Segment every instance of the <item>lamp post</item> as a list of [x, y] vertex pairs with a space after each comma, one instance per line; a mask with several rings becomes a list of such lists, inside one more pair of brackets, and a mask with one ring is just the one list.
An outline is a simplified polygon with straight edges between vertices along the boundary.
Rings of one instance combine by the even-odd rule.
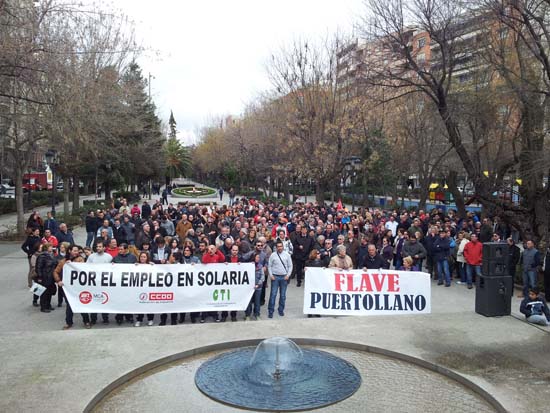
[[56, 214], [55, 208], [56, 200], [56, 182], [55, 169], [58, 164], [59, 166], [59, 160], [57, 151], [53, 149], [49, 149], [45, 155], [46, 161], [52, 172], [52, 191], [51, 212], [53, 218]]
[[361, 167], [360, 162], [360, 158], [356, 157], [352, 157], [347, 159], [344, 167], [349, 176], [350, 180], [350, 189], [352, 197], [352, 212], [356, 211], [355, 210], [355, 190], [354, 186], [356, 182], [356, 178]]

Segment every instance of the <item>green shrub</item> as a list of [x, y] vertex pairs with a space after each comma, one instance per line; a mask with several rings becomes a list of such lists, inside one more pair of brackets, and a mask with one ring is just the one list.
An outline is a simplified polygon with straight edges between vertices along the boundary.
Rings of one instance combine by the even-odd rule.
[[121, 192], [113, 192], [112, 195], [113, 198], [117, 198], [121, 197], [125, 198], [128, 202], [128, 203], [132, 203], [139, 202], [141, 199], [139, 192], [120, 191]]
[[1, 198], [0, 199], [0, 214], [4, 214], [9, 213], [16, 212], [16, 206], [15, 199]]
[[95, 212], [98, 210], [104, 210], [110, 205], [106, 203], [101, 201], [96, 202], [93, 200], [87, 200], [89, 201], [84, 201], [84, 205], [78, 209], [78, 214], [83, 217], [87, 214], [89, 210], [93, 210]]
[[59, 213], [57, 214], [56, 215], [56, 219], [58, 223], [62, 222], [66, 223], [69, 228], [69, 229], [73, 229], [74, 227], [79, 226], [83, 223], [83, 221], [80, 215], [75, 215]]
[[[35, 192], [31, 192], [32, 206], [34, 208], [47, 205], [51, 205], [51, 191], [37, 191]], [[16, 203], [15, 199], [0, 198], [0, 214], [12, 213], [16, 212]], [[27, 207], [28, 203], [28, 192], [23, 195], [24, 199], [24, 206]], [[56, 193], [56, 198], [59, 202], [63, 200], [63, 194]]]

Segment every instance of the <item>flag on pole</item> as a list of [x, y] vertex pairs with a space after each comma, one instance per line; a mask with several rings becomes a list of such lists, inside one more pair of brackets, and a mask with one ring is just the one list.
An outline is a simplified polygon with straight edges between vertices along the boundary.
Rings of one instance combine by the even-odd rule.
[[337, 205], [337, 211], [339, 211], [343, 209], [343, 206], [340, 198]]

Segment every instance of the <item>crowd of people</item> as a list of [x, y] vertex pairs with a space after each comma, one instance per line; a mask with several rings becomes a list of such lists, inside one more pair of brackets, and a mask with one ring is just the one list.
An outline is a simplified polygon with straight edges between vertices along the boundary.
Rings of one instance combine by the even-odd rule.
[[[523, 286], [522, 297], [529, 299], [535, 290], [542, 303], [550, 297], [550, 250], [542, 257], [531, 240], [526, 240], [523, 250], [519, 246], [518, 233], [497, 219], [482, 218], [471, 212], [464, 218], [460, 218], [452, 211], [385, 210], [372, 208], [352, 212], [338, 206], [322, 206], [312, 203], [298, 203], [288, 206], [275, 202], [264, 203], [254, 199], [236, 198], [233, 192], [230, 205], [201, 205], [184, 202], [165, 204], [162, 199], [130, 205], [125, 199], [118, 199], [106, 210], [90, 210], [85, 218], [86, 239], [85, 246], [78, 246], [64, 223], [57, 223], [50, 213], [44, 220], [35, 211], [28, 220], [28, 236], [22, 246], [29, 260], [28, 283], [36, 282], [47, 288], [40, 297], [33, 296], [33, 304], [45, 313], [53, 311], [52, 297], [57, 294], [57, 306], [62, 307], [64, 301], [62, 272], [65, 262], [157, 264], [172, 263], [192, 263], [253, 262], [256, 270], [254, 294], [244, 314], [245, 320], [260, 318], [267, 297], [267, 317], [284, 316], [287, 287], [293, 279], [297, 288], [303, 285], [306, 267], [332, 267], [346, 269], [391, 269], [428, 272], [439, 286], [463, 285], [470, 290], [481, 273], [483, 242], [502, 242], [508, 245], [507, 269], [514, 280], [520, 263]], [[190, 313], [191, 323], [204, 322], [210, 317], [217, 322], [237, 321], [237, 311]], [[119, 325], [125, 321], [140, 327], [145, 315], [116, 314], [114, 319]], [[97, 322], [97, 314], [81, 314], [87, 329]], [[66, 300], [66, 330], [73, 326], [73, 313]], [[544, 272], [545, 296], [538, 294], [538, 272]], [[185, 322], [186, 314], [170, 314], [171, 325]], [[169, 314], [161, 314], [159, 325], [166, 325]], [[154, 314], [147, 314], [147, 325], [154, 325]], [[102, 323], [110, 323], [109, 314], [102, 314]], [[269, 296], [265, 293], [269, 283], [271, 287]]]

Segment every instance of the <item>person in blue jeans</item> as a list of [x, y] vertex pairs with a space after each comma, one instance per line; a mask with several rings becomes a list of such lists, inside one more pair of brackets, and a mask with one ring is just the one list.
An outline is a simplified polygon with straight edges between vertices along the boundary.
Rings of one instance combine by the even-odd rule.
[[445, 280], [445, 287], [450, 287], [451, 283], [448, 259], [450, 255], [450, 241], [447, 235], [445, 230], [440, 230], [439, 235], [434, 241], [432, 247], [434, 261], [437, 263], [438, 279], [438, 285], [442, 285]]
[[96, 232], [97, 230], [97, 221], [93, 210], [89, 210], [87, 215], [85, 219], [85, 224], [87, 236], [85, 245], [88, 247], [91, 247], [94, 241]]
[[286, 291], [293, 267], [291, 256], [284, 249], [283, 241], [278, 241], [276, 244], [276, 251], [270, 255], [268, 263], [268, 269], [271, 281], [271, 289], [268, 307], [268, 317], [273, 318], [276, 298], [279, 290], [280, 292], [278, 311], [279, 316], [284, 316], [285, 303], [286, 299]]
[[520, 312], [524, 314], [529, 323], [537, 324], [547, 326], [550, 324], [550, 312], [544, 297], [540, 295], [539, 289], [535, 287], [533, 288], [529, 288], [528, 295], [522, 301], [520, 305]]
[[535, 248], [535, 243], [531, 240], [526, 241], [526, 247], [523, 252], [521, 259], [523, 266], [523, 297], [527, 297], [529, 288], [535, 288], [537, 281], [537, 276], [538, 268], [541, 264], [540, 252]]
[[261, 262], [261, 254], [257, 252], [254, 256], [255, 272], [255, 281], [254, 292], [247, 308], [245, 311], [245, 320], [249, 321], [253, 306], [254, 304], [254, 319], [257, 320], [260, 318], [260, 304], [261, 292], [264, 279], [264, 275], [266, 268]]

